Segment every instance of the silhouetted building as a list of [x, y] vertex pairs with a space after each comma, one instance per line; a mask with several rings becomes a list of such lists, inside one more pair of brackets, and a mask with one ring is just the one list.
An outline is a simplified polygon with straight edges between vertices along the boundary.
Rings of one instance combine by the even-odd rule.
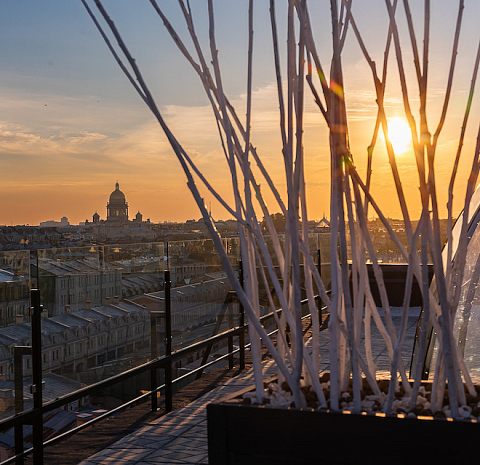
[[115, 186], [115, 190], [111, 193], [109, 201], [107, 204], [107, 222], [128, 222], [128, 205], [124, 194], [119, 188], [119, 183], [117, 182]]

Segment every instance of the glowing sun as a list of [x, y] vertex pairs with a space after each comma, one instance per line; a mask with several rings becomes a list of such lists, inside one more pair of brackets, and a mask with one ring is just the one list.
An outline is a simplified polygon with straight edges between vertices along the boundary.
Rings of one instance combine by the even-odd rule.
[[388, 120], [388, 132], [390, 141], [396, 154], [401, 154], [407, 152], [411, 147], [411, 135], [410, 128], [407, 122], [404, 118], [399, 117], [395, 117]]

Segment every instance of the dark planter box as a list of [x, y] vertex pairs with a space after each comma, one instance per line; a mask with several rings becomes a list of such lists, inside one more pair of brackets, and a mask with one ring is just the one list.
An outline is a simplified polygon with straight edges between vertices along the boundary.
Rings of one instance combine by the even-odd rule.
[[[390, 305], [395, 306], [403, 306], [403, 302], [408, 265], [404, 264], [381, 263], [380, 266], [382, 272], [387, 293]], [[377, 283], [375, 277], [372, 264], [367, 264], [367, 267], [372, 295], [377, 306], [382, 306]], [[423, 302], [421, 292], [415, 276], [413, 279], [410, 302], [410, 306], [422, 306]], [[428, 265], [428, 269], [429, 283], [433, 275], [433, 265]]]
[[296, 409], [268, 408], [261, 406], [222, 403], [207, 405], [209, 465], [300, 464], [367, 464], [371, 465], [380, 464], [469, 464], [478, 463], [480, 459], [480, 424], [470, 421], [451, 421], [444, 419], [413, 419], [394, 416], [347, 414]]

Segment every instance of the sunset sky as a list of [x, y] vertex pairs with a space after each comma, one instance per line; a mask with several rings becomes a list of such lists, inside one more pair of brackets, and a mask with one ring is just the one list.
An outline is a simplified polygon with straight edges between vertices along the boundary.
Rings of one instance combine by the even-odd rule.
[[[107, 200], [117, 181], [127, 198], [132, 219], [138, 210], [152, 221], [181, 221], [201, 217], [186, 187], [185, 177], [160, 127], [116, 64], [80, 0], [1, 0], [0, 5], [0, 224], [34, 224], [67, 216], [72, 224], [91, 219], [96, 210], [105, 219]], [[177, 49], [148, 0], [108, 0], [103, 1], [138, 62], [164, 116], [177, 138], [216, 188], [230, 201], [231, 187], [212, 112], [197, 76]], [[252, 141], [283, 194], [285, 188], [268, 8], [268, 0], [255, 1], [255, 24]], [[456, 150], [480, 32], [480, 1], [467, 0], [449, 114], [437, 151], [437, 170], [441, 207], [446, 204], [446, 191]], [[372, 136], [376, 112], [375, 93], [371, 74], [350, 27], [343, 56], [350, 137], [354, 160], [362, 175], [365, 171], [366, 149]], [[243, 119], [246, 105], [247, 1], [215, 0], [217, 42], [226, 93]], [[309, 218], [329, 217], [329, 169], [328, 132], [309, 92], [306, 93], [305, 144]], [[431, 133], [438, 123], [447, 77], [458, 5], [454, 0], [433, 0], [428, 111]], [[353, 14], [380, 74], [388, 25], [384, 0], [354, 0]], [[374, 162], [373, 193], [389, 217], [400, 217], [383, 140], [379, 138]], [[311, 0], [309, 5], [318, 51], [327, 72], [331, 55], [331, 42], [329, 1]], [[456, 213], [460, 208], [480, 120], [480, 96], [476, 93], [456, 189]], [[399, 153], [397, 157], [412, 217], [418, 217], [419, 208], [416, 167], [411, 153]], [[394, 55], [391, 50], [385, 107], [390, 118], [404, 116]], [[411, 47], [405, 28], [404, 13], [398, 2], [404, 60], [409, 72], [409, 92], [414, 110], [418, 115], [418, 91], [414, 80]], [[208, 51], [208, 22], [205, 0], [191, 0], [198, 34]], [[187, 45], [191, 46], [177, 2], [158, 1]], [[286, 1], [276, 1], [281, 53], [285, 59]], [[423, 2], [412, 2], [418, 45], [422, 47]], [[212, 196], [205, 192], [205, 201], [212, 204], [213, 217], [227, 220], [230, 215], [214, 202]], [[270, 197], [266, 196], [272, 213], [279, 211]]]

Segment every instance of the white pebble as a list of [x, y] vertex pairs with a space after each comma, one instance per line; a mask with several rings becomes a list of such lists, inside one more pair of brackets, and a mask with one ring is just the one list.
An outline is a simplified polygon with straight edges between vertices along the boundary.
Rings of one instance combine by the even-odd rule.
[[395, 399], [392, 404], [392, 409], [395, 411], [402, 406], [402, 402], [400, 400], [396, 399]]
[[417, 397], [417, 405], [420, 405], [424, 406], [427, 401], [427, 399], [426, 398], [419, 395]]
[[366, 399], [364, 399], [361, 404], [363, 409], [369, 410], [373, 407], [374, 403], [374, 401], [370, 401]]

